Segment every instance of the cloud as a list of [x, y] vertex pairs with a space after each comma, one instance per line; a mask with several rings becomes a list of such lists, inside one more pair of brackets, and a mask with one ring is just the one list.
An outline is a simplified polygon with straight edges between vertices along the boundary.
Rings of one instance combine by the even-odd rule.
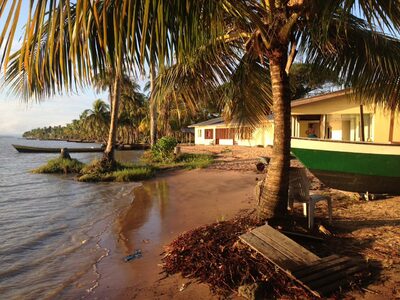
[[24, 103], [19, 100], [9, 96], [4, 100], [5, 96], [1, 95], [2, 99], [0, 99], [0, 135], [19, 135], [26, 131], [39, 127], [59, 125], [64, 125], [70, 122], [74, 119], [78, 119], [82, 111], [91, 107], [94, 100], [100, 98], [107, 100], [106, 94], [97, 95], [90, 91], [83, 94], [67, 96], [61, 96], [46, 100], [40, 103]]

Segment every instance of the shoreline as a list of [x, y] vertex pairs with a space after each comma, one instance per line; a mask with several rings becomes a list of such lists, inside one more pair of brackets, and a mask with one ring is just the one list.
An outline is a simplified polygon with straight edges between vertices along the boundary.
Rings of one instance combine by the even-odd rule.
[[[161, 280], [161, 254], [165, 246], [171, 242], [180, 234], [186, 231], [205, 224], [230, 218], [244, 209], [250, 209], [255, 206], [252, 197], [257, 174], [253, 172], [224, 171], [209, 169], [188, 170], [177, 170], [163, 173], [153, 179], [146, 181], [140, 186], [134, 188], [133, 192], [135, 197], [130, 206], [116, 218], [111, 230], [104, 235], [101, 240], [101, 247], [109, 249], [110, 253], [97, 264], [97, 270], [100, 275], [98, 286], [90, 293], [85, 296], [86, 299], [104, 298], [109, 299], [186, 299], [191, 296], [197, 299], [219, 299], [210, 293], [209, 288], [204, 284], [189, 284], [183, 292], [178, 291], [186, 281], [177, 275]], [[129, 262], [124, 262], [122, 258], [133, 252], [136, 248], [142, 251], [143, 257]]]

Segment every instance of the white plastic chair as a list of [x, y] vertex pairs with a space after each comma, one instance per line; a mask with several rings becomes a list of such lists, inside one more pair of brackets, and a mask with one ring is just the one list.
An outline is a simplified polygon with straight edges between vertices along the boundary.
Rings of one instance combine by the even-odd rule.
[[330, 195], [318, 194], [310, 193], [310, 183], [307, 177], [305, 168], [291, 168], [290, 171], [289, 191], [288, 204], [288, 209], [293, 211], [293, 206], [294, 202], [298, 202], [303, 203], [303, 211], [304, 215], [308, 217], [308, 226], [311, 230], [314, 225], [314, 214], [315, 206], [318, 201], [325, 200], [327, 201], [328, 209], [329, 221], [330, 225], [332, 221], [332, 203]]

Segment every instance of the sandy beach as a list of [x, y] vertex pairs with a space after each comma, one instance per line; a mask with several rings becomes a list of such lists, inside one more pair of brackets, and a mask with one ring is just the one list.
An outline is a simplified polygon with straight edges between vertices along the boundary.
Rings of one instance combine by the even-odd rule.
[[[211, 294], [207, 285], [195, 283], [176, 275], [162, 280], [161, 255], [164, 247], [182, 233], [198, 226], [233, 217], [242, 210], [255, 208], [253, 193], [256, 181], [262, 178], [263, 174], [256, 174], [254, 164], [258, 156], [265, 155], [269, 149], [239, 147], [227, 150], [227, 147], [183, 147], [184, 152], [213, 153], [217, 155], [216, 163], [207, 169], [197, 170], [181, 170], [164, 173], [134, 189], [131, 205], [117, 219], [111, 231], [104, 235], [101, 244], [110, 250], [110, 255], [101, 261], [96, 267], [100, 275], [99, 286], [85, 298], [97, 299], [219, 299]], [[379, 274], [363, 291], [351, 291], [346, 294], [348, 298], [363, 299], [398, 299], [400, 295], [400, 228], [400, 197], [366, 202], [357, 198], [355, 194], [330, 189], [324, 186], [311, 176], [312, 188], [329, 192], [333, 199], [333, 236], [327, 239], [330, 250], [338, 254], [363, 257], [368, 260], [377, 262], [381, 267]], [[326, 219], [327, 212], [325, 203], [318, 203], [316, 213], [317, 223]], [[137, 249], [141, 249], [143, 257], [126, 263], [123, 258]], [[296, 207], [295, 214], [301, 215], [301, 207]]]
[[[190, 297], [197, 299], [214, 299], [206, 285], [190, 284], [183, 292], [178, 291], [188, 281], [175, 276], [159, 281], [163, 276], [159, 274], [162, 270], [160, 266], [163, 246], [168, 244], [180, 234], [195, 227], [220, 220], [231, 218], [241, 210], [253, 208], [252, 196], [257, 174], [253, 172], [240, 172], [209, 169], [187, 171], [182, 170], [164, 174], [152, 180], [144, 182], [142, 186], [134, 190], [134, 200], [131, 205], [117, 220], [112, 232], [104, 236], [102, 245], [110, 249], [110, 255], [98, 264], [98, 271], [101, 275], [99, 285], [88, 298], [92, 299], [186, 299]], [[144, 257], [125, 263], [122, 258], [136, 249], [141, 249]]]

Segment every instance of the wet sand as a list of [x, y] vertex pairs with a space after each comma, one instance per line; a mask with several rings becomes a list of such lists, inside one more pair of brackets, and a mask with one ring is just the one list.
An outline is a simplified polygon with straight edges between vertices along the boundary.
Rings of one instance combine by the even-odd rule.
[[[214, 299], [206, 285], [191, 283], [183, 291], [179, 291], [180, 287], [188, 281], [178, 276], [174, 276], [161, 280], [161, 255], [164, 246], [168, 244], [181, 233], [201, 225], [230, 218], [241, 210], [253, 208], [253, 191], [258, 175], [252, 172], [225, 171], [209, 169], [186, 171], [182, 170], [168, 173], [146, 182], [141, 187], [134, 189], [134, 200], [126, 212], [119, 216], [111, 232], [105, 235], [101, 243], [103, 247], [110, 249], [110, 255], [104, 259], [98, 264], [97, 269], [101, 276], [98, 287], [89, 295], [89, 299]], [[125, 263], [122, 258], [136, 249], [141, 249], [144, 257]]]

